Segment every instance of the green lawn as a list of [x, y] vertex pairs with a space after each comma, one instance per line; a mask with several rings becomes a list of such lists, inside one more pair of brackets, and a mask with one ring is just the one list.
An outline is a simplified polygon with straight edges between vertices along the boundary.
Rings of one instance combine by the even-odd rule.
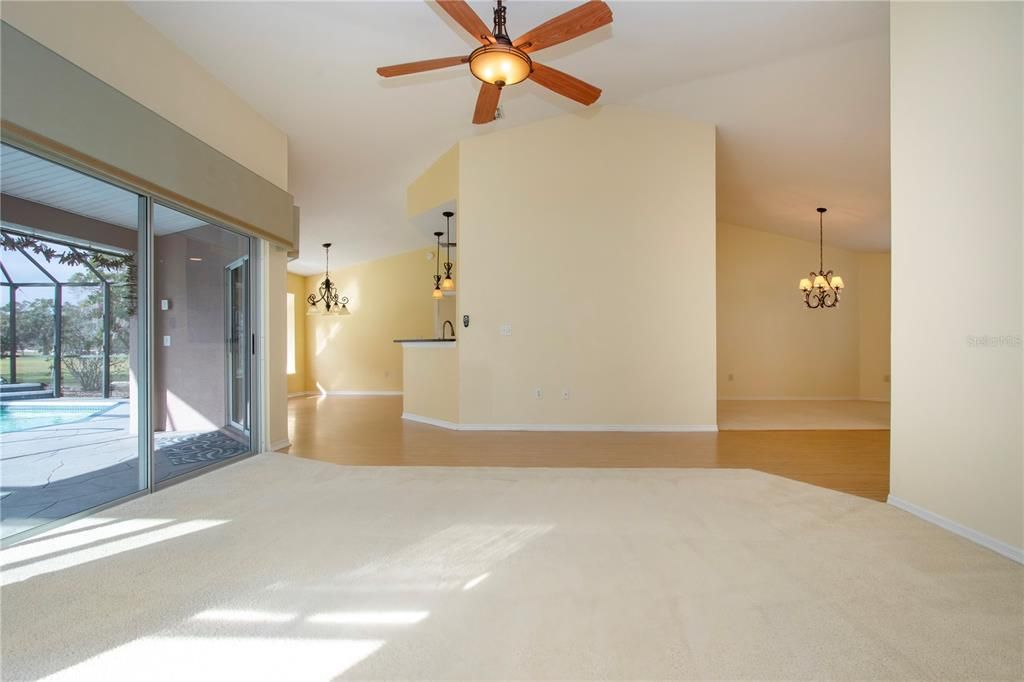
[[[20, 356], [16, 357], [17, 377], [19, 383], [42, 383], [49, 384], [52, 379], [52, 358], [48, 356], [34, 356]], [[2, 373], [5, 380], [10, 381], [10, 357], [2, 359]]]
[[[17, 379], [19, 383], [37, 383], [50, 384], [52, 380], [52, 360], [51, 356], [30, 355], [16, 357]], [[112, 362], [111, 382], [128, 381], [127, 362], [118, 363]], [[10, 369], [9, 358], [5, 357], [0, 362], [0, 373], [6, 381], [10, 381]], [[71, 378], [65, 370], [64, 374], [66, 383]]]

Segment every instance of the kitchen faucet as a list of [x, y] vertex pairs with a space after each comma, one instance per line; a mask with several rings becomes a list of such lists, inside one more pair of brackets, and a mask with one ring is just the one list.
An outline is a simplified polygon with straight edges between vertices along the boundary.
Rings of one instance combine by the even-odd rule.
[[446, 339], [446, 333], [448, 328], [451, 327], [452, 337], [454, 340], [455, 336], [454, 325], [450, 320], [446, 320], [443, 324], [442, 331], [442, 339]]

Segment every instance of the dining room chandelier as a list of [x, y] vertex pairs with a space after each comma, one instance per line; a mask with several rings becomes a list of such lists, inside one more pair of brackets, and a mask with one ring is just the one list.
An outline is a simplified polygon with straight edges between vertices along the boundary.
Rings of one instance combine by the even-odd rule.
[[801, 279], [799, 285], [800, 290], [804, 293], [805, 305], [811, 309], [835, 308], [840, 302], [840, 292], [845, 286], [841, 276], [834, 274], [832, 270], [825, 271], [823, 267], [823, 216], [827, 209], [820, 207], [816, 209], [819, 214], [819, 272], [809, 272], [810, 277]]
[[329, 251], [331, 243], [321, 244], [325, 250], [325, 275], [316, 294], [310, 294], [307, 298], [308, 307], [307, 315], [347, 315], [351, 313], [346, 305], [349, 301], [348, 297], [341, 296], [329, 276]]

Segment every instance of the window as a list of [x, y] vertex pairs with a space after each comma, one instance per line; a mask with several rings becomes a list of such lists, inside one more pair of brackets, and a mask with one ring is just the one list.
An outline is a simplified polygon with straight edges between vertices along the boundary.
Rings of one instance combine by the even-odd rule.
[[287, 293], [287, 313], [287, 375], [294, 375], [296, 372], [296, 366], [295, 327], [296, 323], [295, 318], [295, 295], [291, 293]]

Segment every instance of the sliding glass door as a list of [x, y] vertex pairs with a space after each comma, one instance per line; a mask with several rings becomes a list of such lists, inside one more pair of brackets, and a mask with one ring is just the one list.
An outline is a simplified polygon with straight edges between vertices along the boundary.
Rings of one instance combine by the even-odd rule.
[[0, 243], [0, 538], [6, 543], [253, 452], [255, 361], [253, 282], [256, 240], [122, 186], [117, 186], [5, 143], [1, 146], [2, 236]]

